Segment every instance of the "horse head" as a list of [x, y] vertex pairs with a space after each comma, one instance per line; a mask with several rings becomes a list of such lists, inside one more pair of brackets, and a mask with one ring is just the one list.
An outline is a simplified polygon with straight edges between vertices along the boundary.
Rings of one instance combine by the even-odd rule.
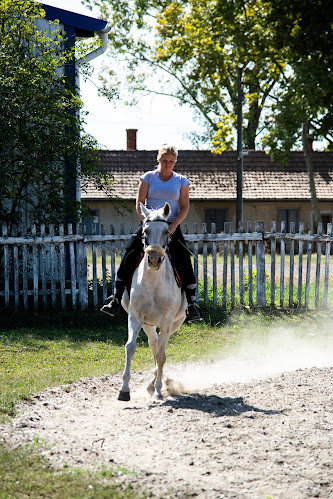
[[143, 226], [143, 231], [144, 251], [147, 256], [148, 266], [153, 270], [158, 270], [160, 267], [166, 255], [165, 250], [168, 240], [168, 224], [167, 219], [170, 213], [170, 207], [168, 203], [165, 203], [164, 207], [156, 210], [148, 210], [141, 202], [140, 204], [141, 211], [144, 217]]

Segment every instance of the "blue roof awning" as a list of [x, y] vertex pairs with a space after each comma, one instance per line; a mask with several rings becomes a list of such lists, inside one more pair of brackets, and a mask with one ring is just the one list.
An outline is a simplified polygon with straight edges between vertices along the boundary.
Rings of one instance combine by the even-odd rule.
[[94, 36], [95, 32], [99, 31], [107, 27], [107, 21], [72, 12], [52, 6], [46, 5], [42, 3], [41, 6], [46, 13], [45, 18], [50, 21], [58, 20], [62, 24], [73, 27], [75, 31], [75, 36], [82, 37], [89, 37]]

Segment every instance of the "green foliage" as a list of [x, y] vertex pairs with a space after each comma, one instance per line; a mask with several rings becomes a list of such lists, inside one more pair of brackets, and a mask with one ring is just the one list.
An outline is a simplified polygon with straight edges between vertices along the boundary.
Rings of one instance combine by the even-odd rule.
[[[264, 0], [263, 4], [267, 10], [267, 24], [272, 34], [271, 44], [283, 54], [283, 58], [286, 63], [286, 68], [275, 96], [276, 100], [273, 106], [268, 121], [268, 132], [264, 142], [278, 158], [279, 150], [288, 151], [295, 146], [300, 146], [300, 142], [302, 123], [310, 122], [312, 139], [326, 139], [331, 149], [333, 144], [333, 121], [332, 117], [333, 105], [333, 76], [332, 72], [333, 58], [333, 32], [332, 21], [333, 9], [332, 2], [325, 0], [321, 2], [310, 0], [303, 2], [281, 0], [271, 1]], [[286, 155], [281, 159], [286, 160]]]
[[212, 139], [212, 143], [214, 152], [218, 153], [222, 153], [223, 151], [228, 149], [232, 149], [233, 144], [234, 140], [233, 133], [234, 128], [237, 126], [236, 120], [232, 113], [229, 113], [224, 116], [221, 116], [220, 120], [217, 124], [217, 131], [213, 134]]
[[[95, 4], [101, 7], [101, 13], [109, 19], [113, 27], [109, 36], [111, 50], [108, 80], [112, 88], [116, 85], [123, 96], [129, 95], [129, 103], [136, 103], [139, 98], [148, 92], [175, 97], [182, 104], [188, 104], [194, 109], [198, 120], [202, 122], [206, 130], [202, 137], [197, 137], [196, 143], [198, 147], [211, 142], [212, 136], [215, 150], [219, 152], [234, 144], [231, 129], [235, 130], [237, 101], [237, 69], [239, 65], [245, 65], [251, 60], [255, 62], [255, 69], [244, 77], [248, 98], [244, 116], [245, 129], [244, 140], [247, 148], [254, 149], [258, 131], [265, 123], [265, 109], [268, 97], [279, 78], [283, 62], [278, 53], [270, 44], [271, 34], [266, 25], [266, 13], [260, 0], [238, 1], [227, 1], [181, 0], [174, 2], [143, 0], [86, 0], [85, 4]], [[124, 82], [114, 68], [120, 68], [127, 76], [127, 92], [124, 91]]]
[[76, 202], [73, 192], [76, 180], [78, 163], [85, 180], [89, 177], [103, 190], [109, 190], [106, 179], [99, 166], [97, 144], [93, 138], [83, 134], [83, 122], [78, 113], [82, 104], [68, 75], [68, 67], [74, 59], [74, 48], [64, 49], [68, 42], [57, 24], [51, 24], [52, 33], [37, 29], [36, 21], [45, 15], [39, 4], [31, 0], [3, 0], [0, 5], [0, 43], [1, 47], [0, 60], [0, 124], [1, 128], [0, 147], [1, 170], [0, 187], [0, 220], [9, 224], [18, 224], [21, 220], [23, 210], [28, 210], [31, 222], [50, 223], [66, 221], [66, 216], [70, 213], [74, 221], [80, 209], [80, 203]]
[[[275, 159], [285, 163], [290, 149], [301, 145], [301, 127], [304, 120], [310, 120], [314, 139], [326, 138], [331, 145], [333, 139], [332, 128], [332, 77], [332, 2], [311, 0], [304, 2], [281, 0], [211, 0], [179, 0], [172, 2], [161, 0], [86, 0], [85, 4], [94, 4], [100, 7], [102, 15], [109, 19], [113, 27], [110, 33], [111, 60], [109, 73], [104, 78], [104, 86], [118, 87], [121, 96], [133, 105], [148, 92], [176, 97], [181, 104], [190, 104], [197, 118], [206, 127], [202, 136], [190, 136], [196, 148], [212, 144], [215, 153], [234, 146], [237, 108], [237, 68], [251, 61], [255, 62], [255, 68], [244, 76], [246, 103], [244, 107], [244, 143], [246, 148], [253, 149], [263, 140], [260, 146], [270, 149]], [[126, 85], [120, 75], [126, 73]]]

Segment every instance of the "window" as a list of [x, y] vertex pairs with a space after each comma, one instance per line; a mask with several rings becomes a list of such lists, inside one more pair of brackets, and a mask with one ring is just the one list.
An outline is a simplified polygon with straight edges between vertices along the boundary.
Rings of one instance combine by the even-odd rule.
[[299, 209], [278, 209], [278, 221], [277, 230], [280, 231], [281, 227], [281, 222], [285, 221], [286, 225], [286, 232], [290, 232], [290, 224], [291, 222], [295, 222], [295, 231], [298, 232], [299, 228]]
[[90, 216], [85, 216], [83, 221], [86, 226], [87, 230], [87, 234], [92, 234], [92, 233], [93, 224], [96, 224], [96, 234], [100, 234], [99, 212], [99, 210], [97, 209], [91, 209], [90, 212]]
[[211, 224], [214, 223], [216, 224], [216, 232], [219, 233], [219, 232], [223, 232], [224, 228], [224, 224], [227, 220], [227, 209], [225, 208], [206, 208], [205, 211], [205, 222], [207, 225], [207, 230], [209, 234], [211, 231]]
[[321, 214], [322, 220], [322, 226], [323, 234], [327, 234], [327, 225], [330, 223], [332, 223], [332, 213], [323, 213], [325, 214]]

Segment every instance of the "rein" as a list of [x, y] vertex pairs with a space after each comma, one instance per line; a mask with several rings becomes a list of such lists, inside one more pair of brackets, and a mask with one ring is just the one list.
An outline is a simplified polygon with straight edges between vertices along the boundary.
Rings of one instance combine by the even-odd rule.
[[[178, 239], [178, 243], [182, 245], [190, 254], [196, 260], [199, 266], [200, 265], [203, 269], [203, 264], [201, 264], [201, 263], [196, 255], [185, 245], [179, 240]], [[213, 277], [213, 275], [207, 268], [207, 272]], [[169, 237], [172, 238], [171, 234]]]

